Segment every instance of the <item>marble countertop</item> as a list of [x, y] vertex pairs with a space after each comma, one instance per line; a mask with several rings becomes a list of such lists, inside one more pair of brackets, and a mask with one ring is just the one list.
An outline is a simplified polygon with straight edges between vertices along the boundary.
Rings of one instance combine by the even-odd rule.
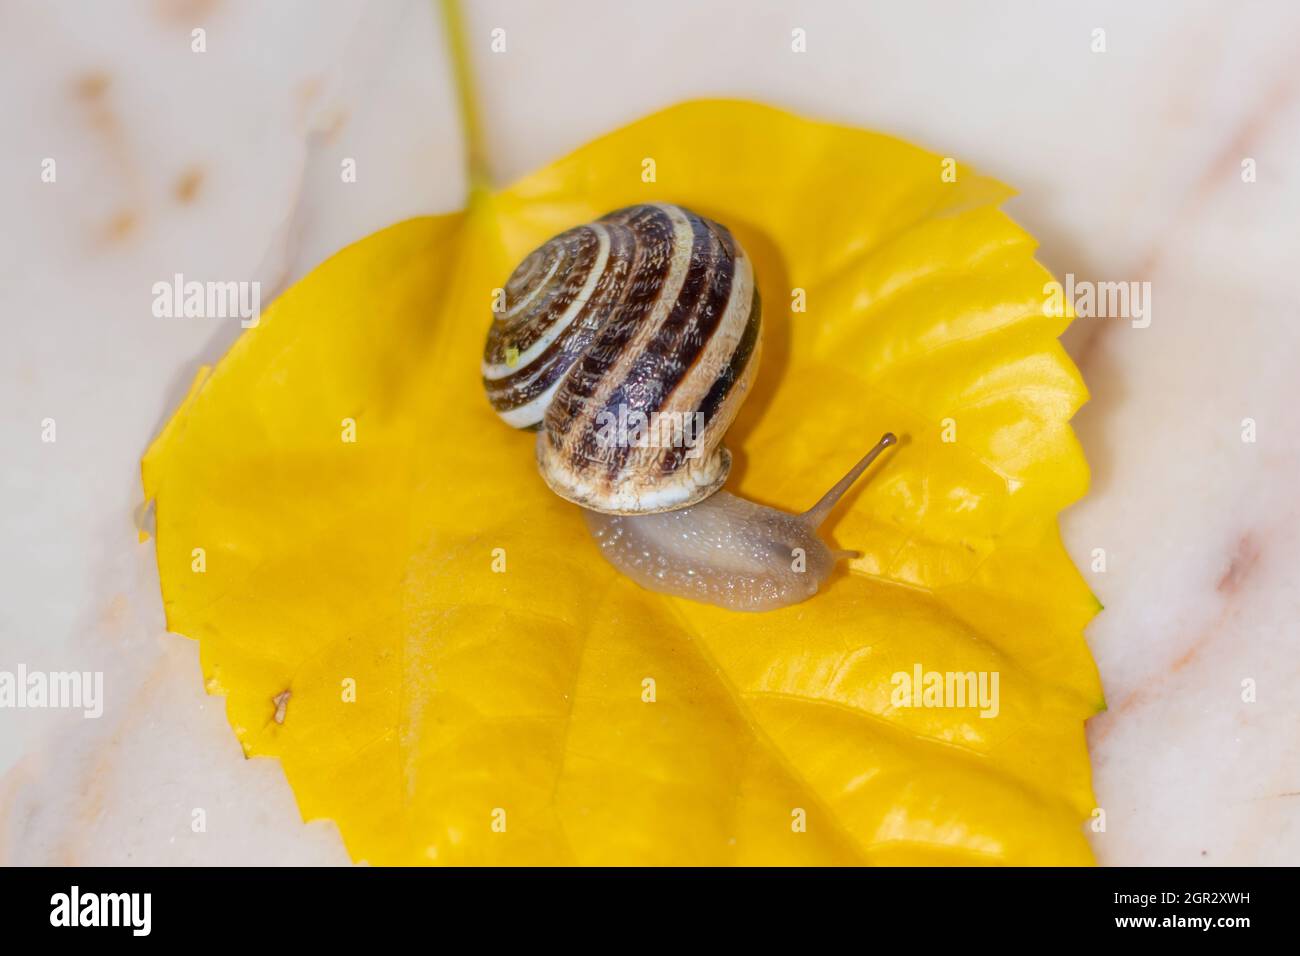
[[[568, 0], [562, 17], [548, 4], [478, 0], [466, 16], [494, 177], [504, 182], [615, 126], [682, 98], [735, 95], [900, 135], [969, 162], [1021, 190], [1008, 210], [1041, 240], [1040, 258], [1060, 276], [1151, 284], [1150, 323], [1081, 317], [1065, 339], [1094, 396], [1075, 421], [1093, 470], [1093, 492], [1061, 519], [1069, 548], [1106, 608], [1087, 631], [1111, 709], [1088, 724], [1096, 787], [1107, 829], [1089, 836], [1101, 864], [1300, 864], [1300, 432], [1294, 413], [1300, 398], [1300, 65], [1294, 56], [1300, 9], [1289, 3], [939, 3], [700, 4], [679, 0], [647, 5]], [[257, 278], [265, 300], [337, 249], [394, 220], [462, 205], [461, 136], [441, 25], [425, 0], [250, 3], [246, 0], [157, 0], [117, 4], [16, 2], [0, 13], [0, 93], [8, 118], [0, 169], [5, 224], [0, 259], [0, 439], [3, 443], [0, 575], [0, 668], [103, 670], [110, 692], [98, 721], [54, 711], [0, 711], [0, 863], [347, 863], [332, 823], [303, 824], [277, 762], [244, 760], [217, 698], [205, 696], [195, 644], [164, 632], [151, 545], [135, 543], [139, 455], [180, 398], [197, 365], [217, 359], [239, 332], [238, 321], [154, 318], [151, 284], [174, 273]], [[808, 53], [790, 54], [794, 27], [806, 30]], [[355, 159], [357, 182], [340, 184], [340, 162]], [[506, 30], [505, 54], [488, 49], [493, 28]], [[206, 809], [207, 832], [191, 832], [194, 807]], [[45, 159], [55, 160], [56, 182], [41, 182]], [[46, 419], [56, 422], [57, 442], [41, 441]]]

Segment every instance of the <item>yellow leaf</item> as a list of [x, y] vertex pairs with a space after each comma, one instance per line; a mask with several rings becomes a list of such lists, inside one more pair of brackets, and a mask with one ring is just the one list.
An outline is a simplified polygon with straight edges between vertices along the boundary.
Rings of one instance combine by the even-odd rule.
[[[964, 167], [944, 178], [941, 157], [887, 136], [810, 121], [757, 104], [709, 101], [676, 106], [604, 137], [499, 194], [478, 194], [465, 213], [406, 221], [349, 246], [283, 295], [196, 386], [143, 459], [146, 495], [156, 501], [157, 553], [169, 628], [200, 640], [205, 679], [227, 697], [228, 717], [249, 754], [280, 757], [305, 817], [335, 819], [353, 857], [377, 863], [777, 864], [782, 863], [1090, 863], [1082, 825], [1094, 806], [1082, 722], [1102, 706], [1101, 687], [1080, 632], [1098, 607], [1061, 545], [1056, 513], [1087, 490], [1087, 466], [1068, 423], [1087, 391], [1056, 339], [1069, 319], [1048, 317], [1032, 238], [997, 209], [1010, 191]], [[727, 442], [737, 455], [732, 490], [791, 511], [806, 508], [886, 429], [906, 439], [832, 515], [834, 541], [864, 553], [808, 603], [764, 614], [741, 614], [648, 593], [613, 572], [587, 537], [579, 511], [547, 490], [533, 464], [533, 436], [504, 427], [484, 399], [478, 368], [493, 295], [518, 260], [552, 234], [623, 205], [676, 201], [728, 225], [753, 257], [765, 306], [764, 368]], [[917, 673], [997, 675], [996, 706], [905, 707], [896, 694]], [[655, 183], [641, 181], [643, 159], [655, 159]], [[193, 571], [193, 549], [205, 548], [205, 571]], [[807, 311], [790, 311], [800, 289]]]

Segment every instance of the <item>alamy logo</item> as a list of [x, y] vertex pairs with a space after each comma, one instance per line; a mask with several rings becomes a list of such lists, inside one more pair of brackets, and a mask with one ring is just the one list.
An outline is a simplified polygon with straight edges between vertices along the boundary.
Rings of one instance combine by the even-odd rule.
[[16, 671], [0, 670], [0, 708], [28, 709], [81, 709], [85, 718], [98, 719], [103, 713], [103, 672], [54, 672], [28, 671], [25, 665], [19, 664]]
[[891, 695], [891, 705], [902, 708], [980, 708], [980, 718], [995, 718], [1000, 711], [999, 686], [1000, 672], [951, 672], [925, 671], [918, 662], [910, 674], [901, 670], [890, 676], [894, 689]]
[[1045, 297], [1042, 308], [1043, 314], [1050, 317], [1064, 317], [1067, 302], [1078, 318], [1128, 318], [1133, 328], [1148, 328], [1152, 318], [1152, 294], [1150, 281], [1102, 281], [1076, 280], [1074, 273], [1068, 273], [1064, 285], [1052, 280], [1042, 287]]
[[644, 449], [684, 448], [683, 459], [699, 458], [703, 451], [698, 444], [707, 424], [704, 412], [645, 412], [620, 405], [614, 410], [606, 409], [597, 414], [595, 436], [598, 446], [603, 449], [629, 448]]
[[68, 893], [56, 893], [51, 898], [50, 924], [55, 927], [131, 927], [134, 936], [149, 936], [151, 929], [151, 893], [81, 893], [78, 885], [73, 885]]
[[260, 282], [239, 281], [215, 282], [186, 281], [182, 273], [176, 273], [171, 282], [159, 281], [152, 286], [153, 300], [152, 313], [157, 318], [240, 318], [242, 328], [256, 327], [260, 321]]

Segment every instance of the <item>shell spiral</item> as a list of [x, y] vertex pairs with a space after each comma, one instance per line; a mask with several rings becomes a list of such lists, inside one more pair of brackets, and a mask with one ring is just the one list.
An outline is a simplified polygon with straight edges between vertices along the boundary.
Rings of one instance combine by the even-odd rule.
[[752, 382], [760, 354], [760, 304], [750, 259], [724, 226], [672, 204], [643, 204], [622, 209], [554, 237], [527, 256], [511, 274], [487, 338], [482, 371], [487, 397], [499, 416], [512, 427], [538, 430], [536, 452], [539, 471], [555, 494], [589, 509], [619, 515], [679, 510], [709, 496], [724, 484], [732, 459], [721, 442]]

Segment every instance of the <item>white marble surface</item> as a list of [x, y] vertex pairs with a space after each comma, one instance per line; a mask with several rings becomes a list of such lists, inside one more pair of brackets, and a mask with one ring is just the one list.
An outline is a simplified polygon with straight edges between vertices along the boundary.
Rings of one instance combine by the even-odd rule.
[[[1108, 823], [1091, 841], [1101, 863], [1300, 864], [1300, 513], [1294, 497], [1300, 472], [1300, 384], [1300, 66], [1294, 55], [1300, 9], [1286, 1], [1246, 3], [809, 3], [536, 3], [482, 0], [467, 13], [494, 175], [505, 180], [660, 105], [704, 94], [740, 95], [903, 135], [971, 162], [1021, 188], [1010, 211], [1042, 240], [1041, 258], [1055, 271], [1093, 280], [1150, 280], [1154, 299], [1149, 329], [1110, 319], [1078, 320], [1066, 339], [1095, 396], [1076, 421], [1094, 471], [1094, 492], [1062, 519], [1070, 549], [1086, 570], [1095, 547], [1107, 550], [1107, 572], [1087, 574], [1107, 608], [1088, 630], [1112, 709], [1089, 724], [1097, 792]], [[0, 710], [0, 863], [346, 863], [331, 823], [302, 824], [278, 763], [244, 760], [217, 699], [204, 696], [195, 645], [164, 633], [150, 545], [135, 543], [132, 513], [139, 501], [138, 456], [199, 365], [222, 354], [239, 323], [152, 317], [150, 285], [171, 274], [256, 279], [277, 290], [344, 244], [403, 216], [452, 209], [462, 202], [461, 143], [440, 25], [424, 0], [251, 3], [221, 0], [8, 3], [0, 13], [0, 96], [7, 122], [0, 152], [0, 303], [5, 345], [0, 352], [0, 534], [0, 668], [104, 670], [108, 701], [97, 722], [57, 712]], [[790, 53], [791, 28], [807, 29], [808, 53]], [[339, 162], [357, 159], [358, 183], [340, 184]], [[507, 53], [488, 52], [491, 28], [507, 30]], [[190, 832], [192, 808], [207, 809], [207, 833]], [[207, 30], [207, 53], [190, 52], [192, 28]], [[43, 158], [57, 160], [57, 183], [39, 181]], [[1095, 27], [1106, 29], [1107, 53], [1089, 51]], [[44, 418], [57, 420], [57, 443], [41, 443]], [[1258, 181], [1242, 183], [1240, 162], [1256, 159]], [[1257, 443], [1240, 441], [1245, 417], [1258, 422]], [[1257, 681], [1257, 702], [1240, 700], [1245, 678]]]

